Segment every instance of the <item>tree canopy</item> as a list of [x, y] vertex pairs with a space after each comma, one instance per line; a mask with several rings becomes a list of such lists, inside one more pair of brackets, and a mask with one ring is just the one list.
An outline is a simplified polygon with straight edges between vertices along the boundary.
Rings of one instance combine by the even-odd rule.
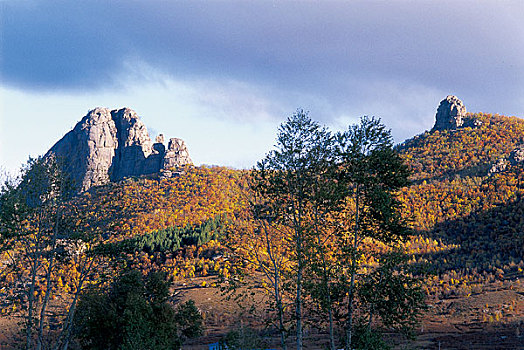
[[[401, 328], [411, 328], [423, 303], [422, 291], [416, 280], [404, 275], [400, 264], [392, 264], [389, 260], [388, 250], [398, 249], [398, 243], [406, 241], [411, 232], [401, 211], [401, 203], [396, 197], [400, 189], [408, 184], [409, 169], [394, 149], [390, 133], [377, 118], [362, 117], [360, 123], [349, 127], [347, 131], [334, 134], [313, 120], [303, 110], [299, 110], [280, 126], [275, 147], [257, 166], [252, 173], [252, 187], [254, 194], [252, 205], [253, 214], [259, 229], [252, 232], [251, 242], [261, 241], [256, 245], [266, 253], [255, 253], [255, 262], [265, 273], [272, 286], [283, 347], [285, 347], [284, 305], [285, 293], [292, 293], [294, 301], [294, 314], [292, 319], [296, 334], [297, 349], [302, 349], [304, 306], [305, 300], [314, 300], [327, 315], [331, 349], [336, 349], [334, 324], [336, 315], [346, 322], [346, 348], [355, 348], [352, 337], [358, 329], [369, 333], [381, 324]], [[394, 311], [388, 316], [376, 301], [365, 297], [371, 287], [376, 294], [379, 288], [394, 294], [390, 300], [399, 300]], [[380, 283], [363, 283], [378, 275], [383, 276], [385, 267], [404, 277], [403, 282], [410, 282], [409, 288], [389, 277]], [[368, 240], [385, 245], [383, 251], [369, 251]], [[375, 255], [375, 264], [364, 264], [361, 257]], [[399, 302], [408, 295], [414, 295], [411, 302]], [[411, 322], [403, 320], [409, 315]], [[385, 288], [394, 284], [395, 288]], [[353, 321], [358, 316], [357, 324]], [[397, 322], [386, 322], [393, 319]]]
[[175, 309], [168, 303], [169, 291], [169, 284], [165, 279], [165, 274], [160, 272], [153, 272], [144, 277], [139, 270], [131, 270], [123, 273], [113, 282], [108, 290], [95, 288], [81, 296], [75, 320], [75, 332], [83, 348], [88, 349], [138, 349], [162, 350], [179, 349], [184, 340], [201, 335], [202, 331], [202, 317], [192, 301], [181, 304]]

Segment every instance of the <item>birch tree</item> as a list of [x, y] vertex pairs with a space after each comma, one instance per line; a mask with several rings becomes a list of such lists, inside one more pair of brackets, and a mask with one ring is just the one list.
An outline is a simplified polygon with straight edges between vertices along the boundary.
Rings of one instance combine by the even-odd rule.
[[[26, 309], [25, 318], [25, 348], [29, 350], [34, 347], [39, 350], [44, 346], [43, 335], [47, 309], [52, 291], [52, 277], [56, 267], [57, 241], [63, 227], [63, 211], [65, 201], [70, 193], [70, 189], [54, 158], [40, 158], [29, 160], [20, 177], [19, 183], [6, 184], [2, 189], [0, 207], [0, 232], [2, 236], [3, 248], [11, 259], [6, 268], [16, 271], [18, 286], [23, 286], [17, 293], [21, 299], [25, 300]], [[37, 291], [37, 286], [43, 287], [41, 291]]]
[[[4, 183], [0, 192], [0, 252], [7, 258], [0, 273], [0, 282], [9, 292], [3, 303], [23, 310], [24, 318], [24, 344], [25, 349], [67, 349], [71, 336], [71, 326], [79, 296], [98, 259], [91, 251], [97, 245], [92, 239], [97, 233], [90, 234], [78, 228], [86, 223], [88, 218], [82, 218], [77, 211], [72, 184], [64, 174], [58, 161], [52, 157], [44, 158], [30, 159], [17, 178]], [[47, 337], [46, 331], [49, 325], [49, 305], [52, 298], [61, 293], [68, 301], [56, 340], [52, 337]], [[77, 274], [73, 285], [69, 285], [71, 292], [60, 290], [59, 272], [64, 266], [75, 267]]]
[[408, 184], [409, 170], [400, 157], [393, 149], [392, 137], [389, 130], [376, 118], [362, 117], [360, 123], [349, 127], [347, 131], [338, 135], [339, 141], [339, 150], [344, 182], [347, 187], [347, 204], [345, 210], [340, 213], [339, 218], [340, 224], [338, 238], [341, 249], [339, 261], [346, 273], [342, 276], [343, 282], [347, 290], [346, 337], [346, 349], [353, 349], [355, 303], [357, 291], [356, 284], [359, 273], [363, 251], [363, 243], [366, 237], [385, 244], [393, 244], [404, 241], [409, 237], [410, 233], [406, 220], [402, 219], [400, 203], [395, 195], [398, 190]]
[[317, 194], [314, 190], [318, 182], [319, 171], [333, 159], [333, 137], [329, 131], [315, 122], [303, 110], [298, 110], [294, 115], [290, 117], [280, 126], [275, 147], [264, 159], [259, 162], [254, 172], [255, 184], [254, 189], [258, 196], [264, 198], [274, 224], [279, 226], [279, 231], [285, 238], [290, 256], [293, 262], [291, 279], [294, 292], [294, 317], [296, 332], [296, 343], [297, 349], [303, 349], [304, 272], [307, 264], [309, 247], [311, 241], [315, 235], [315, 226], [311, 220], [314, 209], [312, 205]]

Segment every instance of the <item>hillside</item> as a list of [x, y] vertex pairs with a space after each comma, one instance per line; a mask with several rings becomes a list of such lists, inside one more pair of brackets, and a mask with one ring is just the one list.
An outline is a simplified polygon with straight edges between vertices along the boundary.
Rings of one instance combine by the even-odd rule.
[[[524, 143], [524, 119], [479, 113], [466, 115], [471, 120], [481, 121], [476, 125], [447, 130], [433, 130], [406, 141], [396, 148], [412, 171], [412, 185], [402, 190], [399, 197], [404, 206], [404, 215], [411, 220], [416, 234], [405, 246], [413, 265], [424, 265], [429, 272], [424, 288], [431, 306], [423, 325], [432, 335], [420, 334], [420, 339], [429, 339], [427, 345], [419, 344], [422, 348], [436, 348], [436, 341], [458, 341], [455, 336], [461, 332], [502, 332], [509, 342], [508, 349], [518, 340], [515, 331], [524, 320], [524, 287], [520, 282], [524, 277], [524, 172], [522, 163], [508, 163], [503, 171], [490, 171], [500, 159], [509, 159], [512, 151]], [[109, 255], [90, 277], [92, 281], [110, 276], [109, 261], [122, 259], [127, 264], [145, 271], [164, 270], [177, 283], [176, 298], [192, 298], [200, 301], [207, 318], [207, 327], [217, 331], [208, 333], [209, 339], [215, 339], [228, 323], [219, 315], [230, 308], [229, 302], [221, 299], [216, 285], [218, 277], [226, 278], [246, 267], [231, 257], [239, 252], [230, 250], [231, 237], [249, 222], [247, 172], [218, 167], [195, 167], [186, 165], [170, 178], [137, 177], [93, 188], [72, 200], [68, 214], [72, 222], [110, 247], [117, 246], [126, 252], [124, 258]], [[82, 273], [81, 258], [63, 261], [54, 287], [60, 300], [71, 298]], [[16, 309], [16, 301], [3, 304], [2, 313], [6, 315]], [[14, 283], [16, 270], [3, 276], [5, 281]], [[35, 293], [41, 299], [46, 287], [38, 284]], [[210, 305], [210, 293], [216, 296], [217, 304]], [[16, 295], [14, 288], [3, 293]]]
[[[524, 142], [524, 121], [519, 118], [485, 114], [469, 114], [468, 116], [482, 122], [477, 128], [467, 127], [456, 130], [435, 130], [411, 139], [398, 146], [398, 150], [413, 171], [413, 184], [399, 194], [406, 209], [404, 214], [412, 219], [416, 235], [406, 246], [416, 264], [426, 264], [430, 274], [427, 278], [426, 292], [434, 306], [433, 311], [444, 316], [441, 320], [445, 332], [447, 327], [461, 327], [486, 331], [497, 324], [506, 325], [513, 337], [515, 327], [524, 320], [524, 298], [512, 291], [524, 291], [520, 281], [524, 278], [524, 173], [521, 165], [509, 165], [505, 171], [490, 173], [490, 169], [502, 158], [508, 158], [513, 150]], [[132, 235], [177, 225], [200, 224], [203, 220], [226, 214], [235, 220], [245, 215], [245, 173], [221, 168], [211, 169], [193, 168], [182, 177], [166, 181], [155, 190], [154, 180], [144, 180], [116, 186], [125, 192], [140, 191], [140, 198], [148, 198], [147, 202], [174, 202], [168, 195], [173, 187], [185, 188], [190, 180], [197, 178], [210, 186], [204, 193], [198, 185], [186, 207], [177, 206], [167, 209], [157, 206], [155, 210], [132, 209], [137, 215], [120, 227], [133, 227]], [[177, 258], [159, 249], [154, 253], [142, 253], [142, 268], [156, 264], [158, 268], [172, 269], [175, 279], [185, 281], [184, 277], [226, 275], [235, 267], [221, 257], [227, 254], [227, 248], [221, 246], [220, 240], [191, 247], [182, 248]], [[164, 220], [174, 208], [183, 213], [178, 219]], [[210, 207], [215, 209], [208, 213], [204, 210], [215, 197], [215, 192], [222, 196]], [[443, 332], [441, 326], [432, 327], [429, 320], [426, 328]], [[229, 222], [228, 230], [235, 230], [239, 222]], [[195, 298], [199, 298], [198, 294], [187, 292]]]
[[[513, 276], [524, 266], [524, 217], [523, 213], [524, 175], [521, 166], [509, 166], [505, 171], [490, 174], [489, 170], [498, 160], [509, 155], [516, 147], [524, 142], [524, 121], [518, 118], [484, 114], [470, 115], [483, 122], [480, 127], [428, 132], [407, 141], [397, 148], [413, 172], [413, 184], [399, 195], [406, 208], [405, 215], [413, 220], [413, 227], [419, 234], [411, 244], [418, 259], [435, 260], [434, 253], [440, 254], [439, 261], [434, 267], [438, 273], [462, 273], [461, 279], [474, 270], [485, 272], [492, 276], [499, 275], [501, 270]], [[191, 225], [199, 225], [218, 216], [228, 217], [232, 220], [245, 215], [247, 199], [246, 188], [247, 172], [221, 168], [188, 167], [180, 176], [169, 179], [133, 179], [92, 190], [80, 197], [79, 201], [102, 219], [95, 224], [99, 230], [101, 226], [112, 240], [139, 236], [160, 230]]]
[[480, 113], [476, 114], [469, 113], [469, 117], [482, 122], [479, 127], [467, 127], [454, 130], [438, 130], [431, 132], [426, 132], [411, 139], [407, 140], [397, 147], [399, 151], [413, 170], [413, 181], [417, 182], [435, 180], [434, 182], [452, 179], [456, 177], [465, 178], [486, 177], [492, 165], [502, 157], [508, 157], [511, 151], [520, 145], [524, 144], [524, 119]]
[[[458, 348], [519, 348], [523, 343], [521, 338], [514, 338], [516, 343], [502, 341], [521, 332], [524, 315], [524, 304], [522, 280], [524, 276], [524, 163], [510, 162], [517, 148], [524, 144], [524, 119], [479, 113], [468, 116], [483, 123], [478, 127], [428, 132], [411, 139], [398, 146], [398, 150], [413, 170], [413, 184], [401, 192], [401, 197], [406, 206], [406, 212], [413, 220], [413, 226], [420, 236], [421, 243], [412, 242], [413, 260], [422, 263], [429, 263], [430, 274], [426, 291], [433, 301], [433, 315], [440, 315], [433, 321], [437, 331], [440, 324], [449, 324], [448, 329], [440, 329], [441, 337], [433, 338]], [[495, 166], [501, 163], [505, 165], [502, 169]], [[504, 336], [503, 329], [508, 329]]]
[[406, 213], [413, 218], [414, 228], [430, 239], [439, 240], [443, 246], [455, 247], [446, 253], [440, 253], [438, 268], [439, 272], [461, 270], [466, 274], [476, 269], [500, 274], [500, 268], [506, 273], [517, 273], [518, 269], [523, 267], [524, 245], [524, 217], [523, 212], [524, 176], [522, 163], [510, 165], [503, 171], [489, 171], [502, 158], [508, 159], [512, 151], [524, 143], [524, 120], [488, 114], [475, 114], [470, 116], [482, 122], [481, 127], [439, 131], [424, 134], [407, 141], [397, 148], [413, 171], [413, 185], [403, 191], [401, 197], [406, 205]]

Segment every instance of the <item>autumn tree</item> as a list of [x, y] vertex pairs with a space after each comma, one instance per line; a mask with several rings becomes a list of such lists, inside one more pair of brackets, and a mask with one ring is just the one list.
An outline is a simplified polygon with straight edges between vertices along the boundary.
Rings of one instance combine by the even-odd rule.
[[[255, 218], [259, 220], [259, 238], [265, 241], [266, 272], [271, 271], [273, 283], [276, 277], [286, 279], [284, 285], [292, 285], [294, 292], [297, 348], [302, 349], [302, 329], [304, 300], [306, 292], [309, 300], [315, 300], [327, 314], [330, 337], [330, 348], [335, 349], [334, 326], [333, 322], [335, 306], [339, 304], [344, 296], [347, 304], [345, 315], [346, 348], [352, 348], [352, 338], [355, 333], [355, 311], [358, 298], [359, 316], [372, 309], [368, 320], [378, 319], [377, 305], [359, 295], [358, 286], [371, 285], [363, 283], [383, 270], [381, 257], [387, 257], [371, 250], [383, 244], [385, 251], [403, 241], [410, 235], [407, 222], [401, 215], [401, 205], [396, 196], [397, 191], [408, 184], [409, 171], [393, 148], [390, 132], [375, 118], [363, 117], [359, 124], [350, 126], [348, 130], [333, 136], [329, 131], [310, 119], [304, 111], [299, 111], [280, 126], [275, 150], [271, 151], [257, 166], [253, 174], [253, 189], [258, 202], [254, 209]], [[400, 304], [400, 308], [415, 315], [421, 304], [417, 302]], [[377, 255], [374, 263], [364, 266], [363, 256]], [[289, 266], [283, 270], [281, 256], [289, 257]], [[407, 291], [396, 290], [398, 298], [405, 298]], [[283, 302], [274, 287], [277, 306]], [[368, 322], [368, 327], [364, 330], [369, 333], [372, 322]], [[404, 276], [398, 267], [396, 272]]]
[[[5, 182], [0, 193], [0, 250], [6, 258], [3, 269], [0, 273], [0, 280], [9, 292], [3, 305], [11, 305], [12, 309], [20, 308], [24, 313], [25, 322], [23, 329], [26, 349], [38, 349], [47, 348], [67, 350], [71, 335], [71, 325], [79, 295], [87, 280], [91, 277], [98, 258], [94, 252], [98, 242], [99, 235], [96, 229], [90, 230], [85, 227], [90, 226], [89, 211], [81, 214], [73, 192], [71, 183], [61, 169], [59, 161], [53, 157], [29, 159], [16, 180]], [[54, 336], [46, 337], [46, 331], [50, 323], [48, 309], [50, 301], [59, 293], [66, 298], [64, 317], [54, 321], [60, 328]], [[70, 281], [64, 283], [65, 278]]]
[[412, 336], [414, 330], [425, 307], [425, 296], [422, 290], [420, 279], [412, 276], [413, 269], [407, 262], [407, 257], [401, 250], [395, 250], [380, 255], [377, 266], [370, 273], [363, 275], [358, 287], [359, 301], [361, 306], [360, 313], [360, 318], [357, 324], [358, 329], [356, 341], [352, 342], [353, 348], [362, 349], [371, 349], [369, 341], [380, 344], [382, 340], [379, 333], [373, 330], [372, 325], [378, 323], [383, 327], [390, 329], [395, 329], [408, 336]]
[[71, 194], [71, 188], [66, 178], [62, 173], [58, 163], [54, 157], [30, 159], [20, 175], [19, 180], [5, 183], [0, 194], [0, 232], [2, 239], [2, 248], [10, 258], [7, 268], [3, 271], [4, 275], [8, 274], [15, 275], [19, 286], [28, 286], [18, 290], [19, 299], [25, 300], [25, 337], [26, 349], [33, 348], [33, 333], [36, 327], [36, 349], [41, 349], [43, 345], [43, 332], [46, 319], [46, 311], [52, 291], [52, 277], [55, 270], [58, 251], [57, 242], [64, 226], [64, 219], [63, 214], [65, 202]]
[[[341, 248], [338, 260], [346, 271], [341, 280], [347, 291], [346, 334], [346, 348], [353, 349], [354, 322], [357, 294], [357, 278], [362, 275], [362, 257], [366, 252], [364, 243], [366, 239], [392, 246], [407, 239], [410, 234], [407, 221], [401, 216], [401, 204], [396, 197], [396, 192], [408, 184], [409, 170], [400, 157], [393, 149], [393, 144], [391, 134], [379, 120], [375, 118], [363, 117], [359, 124], [351, 126], [347, 131], [338, 135], [340, 142], [339, 147], [343, 180], [347, 188], [347, 205], [344, 211], [339, 213], [339, 230], [338, 234], [339, 244]], [[416, 303], [415, 308], [421, 306]]]
[[275, 221], [270, 208], [267, 203], [255, 196], [251, 201], [252, 219], [247, 220], [248, 224], [240, 229], [242, 238], [237, 244], [243, 245], [249, 249], [243, 256], [263, 274], [264, 281], [262, 284], [272, 297], [269, 302], [276, 311], [276, 318], [275, 323], [280, 334], [280, 343], [283, 350], [287, 349], [286, 341], [287, 333], [285, 310], [287, 303], [285, 297], [286, 289], [285, 285], [286, 281], [286, 273], [289, 271], [292, 261], [289, 257], [289, 246], [288, 237], [285, 230]]
[[[258, 200], [254, 209], [255, 217], [260, 221], [260, 234], [266, 245], [274, 287], [274, 291], [279, 317], [282, 318], [282, 297], [278, 287], [282, 283], [278, 281], [286, 271], [282, 271], [282, 256], [274, 253], [287, 249], [288, 259], [292, 261], [291, 274], [286, 276], [291, 279], [294, 292], [296, 337], [297, 349], [302, 349], [303, 343], [304, 272], [308, 263], [311, 241], [317, 235], [315, 222], [312, 217], [319, 214], [319, 210], [326, 211], [321, 207], [329, 207], [329, 197], [325, 195], [321, 201], [319, 190], [321, 182], [326, 179], [322, 175], [334, 163], [334, 139], [330, 132], [313, 120], [303, 110], [298, 110], [294, 115], [288, 118], [287, 122], [280, 126], [275, 149], [259, 162], [253, 173], [253, 189]], [[280, 320], [281, 333], [283, 338], [283, 326]], [[277, 246], [274, 242], [280, 242]]]

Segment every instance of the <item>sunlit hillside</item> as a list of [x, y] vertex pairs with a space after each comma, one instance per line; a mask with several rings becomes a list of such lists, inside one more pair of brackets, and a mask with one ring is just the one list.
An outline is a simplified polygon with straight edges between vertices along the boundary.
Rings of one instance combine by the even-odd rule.
[[466, 128], [453, 131], [439, 131], [423, 134], [407, 141], [397, 148], [413, 170], [413, 185], [403, 190], [401, 197], [406, 206], [406, 214], [412, 218], [415, 230], [428, 241], [418, 248], [417, 261], [429, 261], [432, 271], [436, 273], [434, 286], [429, 289], [436, 293], [467, 295], [488, 288], [488, 282], [507, 283], [516, 281], [523, 276], [524, 260], [524, 173], [521, 165], [509, 166], [505, 171], [490, 173], [491, 168], [500, 158], [508, 158], [512, 150], [524, 143], [524, 119], [485, 114], [474, 114], [483, 123], [478, 129]]
[[[401, 191], [398, 196], [403, 204], [403, 216], [410, 220], [415, 235], [404, 245], [412, 265], [426, 270], [424, 291], [435, 308], [429, 310], [428, 314], [451, 315], [455, 311], [441, 309], [450, 298], [474, 298], [498, 291], [524, 290], [521, 281], [524, 277], [524, 173], [522, 164], [510, 165], [503, 171], [489, 172], [494, 164], [524, 142], [524, 119], [484, 114], [474, 114], [483, 124], [477, 128], [426, 132], [397, 146], [398, 151], [412, 171], [412, 184]], [[79, 281], [93, 284], [104, 283], [117, 274], [118, 266], [130, 266], [142, 270], [144, 274], [151, 271], [166, 271], [171, 281], [182, 283], [197, 283], [199, 288], [214, 288], [222, 280], [253, 270], [242, 258], [242, 254], [249, 254], [250, 247], [243, 247], [231, 240], [252, 220], [249, 208], [250, 195], [249, 172], [219, 167], [200, 167], [186, 166], [170, 179], [161, 179], [154, 176], [128, 179], [92, 189], [73, 199], [67, 213], [69, 227], [89, 235], [102, 246], [64, 247], [79, 252], [74, 258], [59, 261], [56, 278], [49, 286], [37, 283], [34, 292], [38, 302], [44, 298], [47, 288], [53, 288], [53, 300], [72, 300], [79, 287]], [[469, 307], [465, 324], [481, 327], [494, 321], [512, 324], [523, 320], [522, 303], [512, 297], [494, 302], [489, 296], [482, 306]], [[22, 274], [30, 272], [30, 266], [20, 266], [20, 269], [4, 269], [2, 278], [6, 285], [1, 292], [6, 296], [2, 309], [2, 315], [14, 315], [23, 305], [17, 278]], [[84, 273], [93, 253], [103, 255], [89, 275]], [[2, 262], [7, 262], [12, 251], [3, 251]]]

